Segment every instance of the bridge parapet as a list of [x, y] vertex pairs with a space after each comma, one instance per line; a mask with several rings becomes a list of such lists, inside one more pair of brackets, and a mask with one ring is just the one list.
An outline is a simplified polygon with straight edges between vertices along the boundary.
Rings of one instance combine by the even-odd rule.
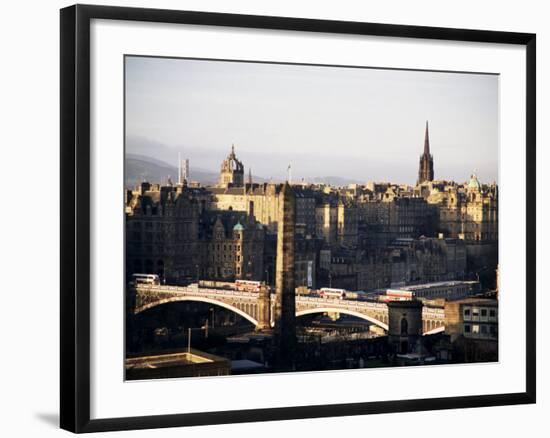
[[435, 319], [439, 318], [444, 320], [445, 314], [444, 308], [424, 306], [422, 312], [424, 317], [430, 317]]
[[185, 286], [145, 285], [137, 285], [134, 290], [136, 295], [134, 313], [138, 313], [152, 307], [169, 302], [177, 301], [195, 297], [204, 300], [208, 300], [233, 305], [237, 305], [242, 302], [251, 303], [256, 303], [259, 298], [259, 293], [218, 289], [199, 288], [195, 285]]
[[334, 304], [338, 304], [342, 306], [353, 306], [369, 308], [375, 308], [382, 309], [387, 308], [386, 303], [381, 303], [377, 301], [358, 300], [344, 299], [335, 298], [319, 297], [314, 297], [296, 296], [296, 302], [326, 303]]
[[235, 296], [256, 297], [260, 294], [256, 292], [238, 291], [224, 289], [200, 288], [195, 285], [185, 286], [150, 285], [139, 285], [134, 288], [139, 292], [154, 294], [154, 293], [165, 294], [213, 294], [219, 296]]

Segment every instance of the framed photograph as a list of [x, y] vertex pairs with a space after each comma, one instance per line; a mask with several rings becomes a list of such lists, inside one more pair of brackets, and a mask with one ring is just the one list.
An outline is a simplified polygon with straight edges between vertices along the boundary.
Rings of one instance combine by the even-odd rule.
[[535, 403], [535, 34], [183, 11], [75, 5], [61, 10], [61, 427], [74, 433]]

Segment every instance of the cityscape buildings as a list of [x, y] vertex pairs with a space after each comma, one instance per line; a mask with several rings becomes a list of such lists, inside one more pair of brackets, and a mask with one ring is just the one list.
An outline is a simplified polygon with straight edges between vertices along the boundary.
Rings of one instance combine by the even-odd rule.
[[[178, 158], [178, 184], [144, 181], [135, 188], [127, 188], [125, 199], [126, 231], [126, 278], [130, 300], [147, 303], [130, 313], [132, 336], [128, 336], [132, 370], [144, 362], [134, 357], [137, 350], [152, 356], [140, 343], [140, 337], [154, 325], [166, 325], [158, 314], [147, 323], [136, 321], [136, 313], [145, 314], [162, 302], [191, 301], [222, 307], [217, 318], [208, 314], [206, 323], [212, 338], [216, 320], [226, 342], [241, 329], [234, 313], [253, 323], [262, 340], [250, 336], [239, 348], [240, 360], [260, 357], [259, 366], [251, 368], [267, 371], [283, 371], [340, 366], [346, 358], [358, 368], [372, 352], [385, 365], [412, 365], [420, 358], [433, 357], [442, 362], [455, 361], [497, 360], [498, 306], [498, 184], [483, 184], [474, 173], [467, 182], [436, 180], [427, 124], [416, 186], [385, 182], [333, 186], [324, 183], [254, 182], [250, 168], [245, 182], [245, 164], [238, 157], [234, 144], [221, 164], [218, 182], [214, 185], [189, 184], [189, 160]], [[316, 339], [333, 324], [337, 333], [366, 333], [366, 339], [347, 339], [340, 347], [324, 347]], [[237, 353], [226, 350], [230, 342], [204, 353], [227, 357]], [[153, 276], [152, 285], [137, 284], [136, 274]], [[192, 367], [181, 368], [181, 359], [177, 370], [167, 371], [167, 375], [186, 374]], [[202, 315], [201, 306], [185, 310], [193, 315]], [[347, 320], [343, 315], [363, 317], [362, 323]], [[320, 354], [334, 355], [330, 365]], [[206, 348], [210, 345], [202, 335], [197, 338]], [[223, 313], [233, 308], [233, 321]], [[320, 314], [329, 320], [312, 319], [314, 314]], [[236, 301], [237, 294], [253, 294]]]

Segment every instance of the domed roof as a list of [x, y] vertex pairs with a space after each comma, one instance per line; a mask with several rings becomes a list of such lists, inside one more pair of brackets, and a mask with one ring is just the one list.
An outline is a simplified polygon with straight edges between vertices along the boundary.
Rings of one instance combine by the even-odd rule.
[[233, 228], [233, 231], [244, 231], [245, 228], [244, 227], [239, 221]]
[[477, 190], [481, 190], [481, 185], [477, 178], [476, 174], [472, 174], [471, 177], [471, 178], [468, 184], [468, 188], [471, 189]]
[[222, 163], [222, 170], [225, 171], [237, 171], [242, 172], [244, 168], [242, 162], [236, 158], [234, 145], [232, 145], [231, 151], [229, 155], [227, 157]]

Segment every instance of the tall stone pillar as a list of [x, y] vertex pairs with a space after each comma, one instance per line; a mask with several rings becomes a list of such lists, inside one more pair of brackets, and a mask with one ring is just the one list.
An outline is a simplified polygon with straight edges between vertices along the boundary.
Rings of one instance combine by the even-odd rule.
[[294, 357], [296, 345], [295, 304], [294, 261], [295, 206], [295, 194], [287, 181], [279, 194], [279, 204], [276, 263], [276, 299], [274, 313], [276, 361], [277, 371], [293, 370], [294, 365]]

